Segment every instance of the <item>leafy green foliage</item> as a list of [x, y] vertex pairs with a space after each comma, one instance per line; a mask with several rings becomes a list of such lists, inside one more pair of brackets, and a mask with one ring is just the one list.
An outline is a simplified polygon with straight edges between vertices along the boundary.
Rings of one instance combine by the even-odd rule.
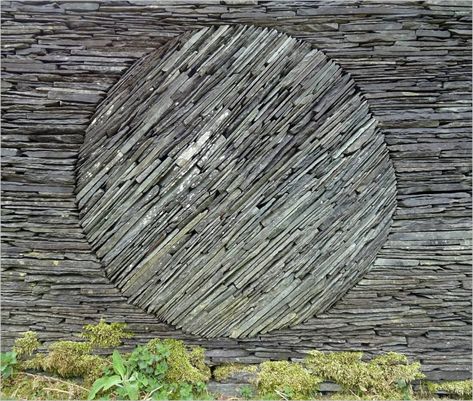
[[109, 358], [103, 357], [96, 355], [84, 355], [78, 363], [79, 369], [81, 376], [84, 380], [85, 385], [89, 386], [98, 378], [102, 376], [104, 371], [109, 367], [111, 362]]
[[367, 362], [361, 361], [362, 353], [356, 352], [323, 353], [319, 351], [312, 351], [303, 363], [311, 373], [323, 379], [337, 382], [344, 390], [345, 394], [361, 398], [400, 399], [411, 399], [413, 394], [410, 382], [425, 377], [421, 372], [419, 363], [409, 363], [406, 356], [392, 352], [378, 356]]
[[94, 399], [99, 392], [105, 393], [109, 390], [115, 391], [117, 395], [120, 399], [138, 400], [139, 396], [139, 389], [135, 373], [130, 374], [126, 367], [122, 356], [115, 350], [112, 356], [112, 372], [109, 371], [108, 374], [96, 380], [93, 384], [88, 396], [89, 400]]
[[0, 367], [1, 375], [2, 379], [7, 379], [13, 375], [14, 369], [17, 364], [17, 355], [15, 351], [11, 351], [13, 352], [0, 353]]
[[[172, 358], [172, 349], [162, 341], [149, 342], [146, 347], [137, 346], [127, 358], [122, 357], [116, 350], [113, 354], [111, 368], [106, 371], [104, 376], [96, 380], [92, 386], [88, 399], [93, 399], [100, 395], [107, 395], [126, 400], [133, 400], [141, 398], [157, 400], [176, 399], [189, 400], [207, 395], [206, 387], [203, 382], [177, 381], [169, 381], [172, 364], [176, 362], [176, 355]], [[186, 358], [191, 359], [191, 354], [187, 353]]]
[[13, 350], [19, 358], [24, 357], [28, 357], [32, 355], [41, 345], [38, 339], [36, 332], [32, 331], [27, 331], [22, 334], [22, 336], [16, 339], [14, 345]]
[[124, 339], [133, 337], [133, 333], [126, 330], [127, 324], [115, 322], [108, 324], [102, 318], [99, 323], [94, 325], [90, 324], [83, 327], [83, 331], [80, 336], [84, 338], [90, 343], [92, 347], [108, 348], [109, 347], [117, 347], [121, 345], [123, 340]]
[[260, 364], [260, 370], [257, 377], [257, 385], [259, 392], [263, 396], [269, 394], [278, 394], [278, 398], [289, 399], [306, 399], [311, 398], [318, 392], [318, 385], [322, 380], [301, 365], [297, 363], [285, 361], [271, 361]]
[[147, 347], [137, 346], [128, 359], [128, 365], [130, 369], [138, 372], [144, 375], [152, 376], [161, 381], [164, 380], [168, 368], [167, 359], [169, 355], [169, 349], [159, 343], [153, 351], [153, 352]]

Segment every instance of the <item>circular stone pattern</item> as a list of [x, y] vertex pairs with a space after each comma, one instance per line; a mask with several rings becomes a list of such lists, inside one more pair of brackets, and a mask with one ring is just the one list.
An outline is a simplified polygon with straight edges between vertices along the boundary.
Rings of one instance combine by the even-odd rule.
[[383, 137], [349, 76], [312, 46], [274, 30], [243, 26], [221, 26], [185, 33], [139, 61], [115, 85], [97, 111], [87, 131], [78, 164], [77, 198], [83, 227], [108, 276], [129, 301], [180, 329], [205, 337], [247, 337], [300, 323], [326, 310], [366, 273], [387, 236], [395, 204], [395, 178]]

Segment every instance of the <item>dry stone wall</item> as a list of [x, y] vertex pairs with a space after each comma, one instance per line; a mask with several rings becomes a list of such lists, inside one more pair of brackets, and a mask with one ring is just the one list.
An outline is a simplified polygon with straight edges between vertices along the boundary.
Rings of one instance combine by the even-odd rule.
[[[45, 342], [67, 337], [97, 318], [127, 322], [137, 335], [128, 345], [154, 337], [174, 337], [207, 347], [210, 362], [216, 364], [227, 361], [258, 362], [267, 359], [299, 359], [308, 349], [335, 350], [362, 350], [368, 353], [398, 351], [420, 360], [431, 379], [463, 379], [471, 375], [471, 4], [461, 1], [355, 2], [223, 0], [219, 1], [101, 2], [3, 2], [2, 9], [2, 348], [8, 347], [18, 333], [32, 328]], [[119, 93], [113, 90], [125, 82], [147, 86], [137, 73], [148, 60], [192, 32], [260, 29], [240, 25], [268, 28], [265, 32], [283, 33], [307, 46], [307, 52], [327, 58], [329, 64], [341, 69], [340, 84], [328, 86], [332, 92], [351, 81], [349, 103], [362, 98], [369, 109], [353, 118], [372, 118], [379, 128], [368, 130], [369, 143], [388, 150], [385, 189], [389, 187], [389, 165], [393, 166], [397, 186], [383, 193], [387, 217], [392, 193], [396, 196], [396, 206], [387, 237], [380, 234], [367, 264], [354, 270], [356, 279], [340, 265], [340, 277], [350, 277], [350, 290], [341, 285], [325, 308], [313, 308], [314, 316], [294, 321], [286, 328], [255, 326], [230, 338], [231, 318], [223, 328], [216, 325], [192, 327], [191, 320], [167, 307], [158, 316], [144, 311], [162, 283], [153, 283], [149, 294], [138, 294], [137, 302], [117, 289], [123, 276], [115, 256], [99, 250], [99, 245], [113, 233], [105, 227], [86, 228], [90, 212], [101, 218], [99, 197], [106, 200], [108, 186], [101, 181], [85, 199], [84, 167], [101, 157], [96, 145], [106, 129], [108, 145], [114, 147], [121, 137], [113, 135], [117, 120], [130, 118], [139, 106], [146, 111], [146, 101], [130, 104], [124, 114], [113, 114], [96, 129], [91, 123]], [[183, 174], [187, 159], [167, 149], [157, 149], [150, 139], [148, 145], [177, 163], [173, 175]], [[310, 93], [305, 93], [296, 104], [312, 118]], [[165, 126], [191, 108], [180, 107], [159, 121]], [[177, 243], [184, 254], [197, 245], [191, 239], [199, 230]], [[125, 159], [112, 176], [126, 179], [129, 166]], [[183, 223], [197, 211], [192, 210], [186, 218], [160, 221], [163, 226]], [[183, 306], [196, 308], [201, 299], [196, 291]], [[139, 249], [126, 243], [123, 264]], [[332, 148], [349, 161], [350, 157], [341, 143]], [[356, 219], [344, 219], [345, 229], [356, 229]], [[307, 280], [314, 306], [319, 296]], [[193, 131], [191, 118], [181, 132]], [[368, 170], [358, 169], [353, 177], [362, 177]], [[230, 286], [227, 294], [236, 295], [238, 287]], [[169, 210], [179, 210], [179, 202], [169, 204]], [[289, 263], [294, 272], [304, 266]], [[224, 80], [213, 87], [232, 85]], [[153, 231], [142, 231], [144, 241]], [[343, 132], [348, 139], [357, 130]], [[283, 115], [272, 124], [285, 123]], [[301, 159], [309, 163], [316, 154]], [[293, 140], [311, 139], [303, 134]], [[241, 248], [243, 256], [252, 247]], [[207, 170], [199, 166], [203, 179]], [[317, 79], [317, 72], [305, 79]], [[264, 209], [264, 203], [250, 204]], [[217, 116], [207, 115], [208, 123]], [[323, 168], [312, 179], [326, 172]], [[251, 148], [257, 156], [259, 147]], [[336, 175], [330, 184], [339, 182]]]

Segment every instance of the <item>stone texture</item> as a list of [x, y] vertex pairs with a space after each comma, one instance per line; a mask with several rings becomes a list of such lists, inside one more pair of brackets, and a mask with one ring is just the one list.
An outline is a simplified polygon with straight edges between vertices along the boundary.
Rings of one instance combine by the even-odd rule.
[[252, 27], [222, 25], [183, 35], [143, 59], [112, 88], [88, 127], [78, 163], [77, 199], [81, 215], [81, 223], [95, 252], [102, 259], [107, 275], [132, 303], [185, 331], [209, 337], [247, 337], [300, 323], [330, 308], [367, 271], [387, 236], [395, 206], [395, 175], [382, 137], [362, 98], [355, 92], [354, 83], [321, 53], [305, 43], [277, 31]]
[[[174, 337], [215, 350], [242, 349], [246, 355], [208, 357], [211, 364], [239, 359], [244, 363], [256, 363], [265, 359], [254, 355], [263, 349], [275, 359], [288, 357], [286, 350], [296, 359], [312, 348], [326, 350], [399, 351], [421, 361], [428, 377], [437, 380], [471, 378], [471, 260], [471, 56], [471, 3], [458, 1], [372, 2], [368, 5], [356, 5], [348, 1], [337, 2], [336, 6], [319, 1], [229, 1], [218, 5], [213, 2], [118, 2], [95, 2], [99, 9], [75, 10], [54, 3], [2, 2], [2, 150], [7, 152], [2, 164], [2, 348], [8, 348], [17, 334], [28, 329], [38, 330], [41, 339], [47, 342], [68, 337], [86, 323], [103, 318], [113, 321], [126, 321], [138, 336], [126, 346], [154, 337]], [[391, 231], [398, 238], [388, 239], [376, 258], [374, 268], [329, 311], [296, 326], [248, 339], [203, 338], [183, 333], [134, 307], [108, 282], [81, 229], [75, 198], [75, 165], [83, 137], [98, 103], [86, 103], [73, 96], [80, 88], [101, 99], [136, 60], [155, 50], [187, 30], [228, 23], [241, 23], [272, 27], [314, 45], [351, 75], [383, 132], [396, 172], [398, 203]], [[55, 88], [71, 89], [69, 99], [52, 98], [47, 94]], [[347, 41], [346, 35], [375, 34], [372, 41]], [[460, 230], [463, 235], [448, 239], [434, 233]], [[420, 150], [393, 147], [417, 144], [430, 147]], [[414, 232], [431, 232], [431, 238], [412, 238]], [[388, 30], [407, 33], [393, 41]], [[61, 158], [38, 152], [60, 152]], [[204, 13], [195, 10], [213, 6]]]

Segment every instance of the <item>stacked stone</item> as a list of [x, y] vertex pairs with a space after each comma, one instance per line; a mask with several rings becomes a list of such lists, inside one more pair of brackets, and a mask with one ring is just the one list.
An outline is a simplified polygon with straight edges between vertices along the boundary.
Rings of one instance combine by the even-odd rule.
[[364, 275], [387, 236], [395, 203], [395, 178], [381, 134], [349, 77], [317, 50], [278, 31], [252, 27], [224, 25], [187, 34], [143, 59], [115, 85], [93, 119], [80, 154], [77, 196], [84, 228], [109, 277], [130, 301], [181, 329], [208, 337], [246, 337], [299, 323], [327, 309]]
[[[431, 379], [459, 379], [471, 376], [471, 48], [471, 3], [459, 1], [337, 3], [333, 5], [324, 1], [266, 2], [229, 0], [220, 2], [88, 2], [3, 2], [2, 7], [3, 138], [2, 149], [2, 232], [3, 236], [2, 287], [2, 347], [9, 347], [17, 333], [29, 329], [38, 330], [45, 341], [65, 338], [95, 317], [128, 322], [140, 341], [150, 337], [175, 337], [206, 346], [211, 363], [229, 361], [258, 362], [267, 358], [300, 358], [310, 348], [330, 350], [400, 351], [420, 360]], [[205, 339], [185, 334], [128, 304], [115, 287], [103, 276], [102, 268], [80, 227], [75, 197], [74, 165], [88, 124], [99, 102], [132, 63], [185, 31], [212, 25], [236, 23], [273, 27], [312, 44], [350, 73], [383, 130], [396, 173], [398, 205], [388, 240], [376, 258], [374, 268], [329, 311], [295, 327], [246, 339]]]

